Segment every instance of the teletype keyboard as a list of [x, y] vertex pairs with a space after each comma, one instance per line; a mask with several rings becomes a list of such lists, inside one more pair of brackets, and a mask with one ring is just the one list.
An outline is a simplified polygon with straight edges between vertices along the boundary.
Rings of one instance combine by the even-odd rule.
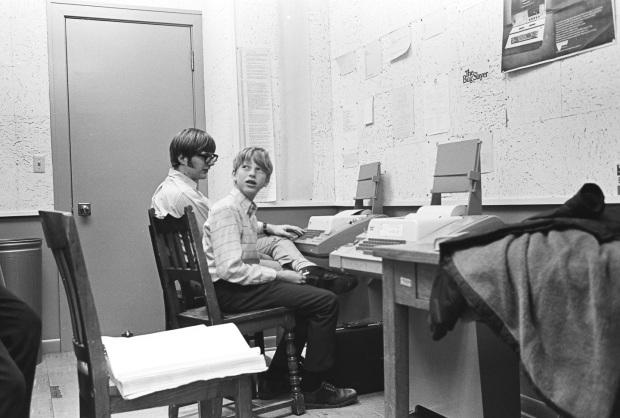
[[[343, 245], [352, 242], [356, 236], [364, 232], [372, 219], [385, 216], [382, 212], [381, 179], [380, 162], [375, 162], [361, 165], [358, 176], [356, 193], [354, 199], [355, 204], [354, 209], [342, 211], [332, 216], [311, 216], [305, 234], [295, 240], [295, 244], [302, 254], [325, 258], [333, 251]], [[366, 199], [370, 204], [370, 209], [363, 209]]]
[[295, 240], [295, 244], [302, 253], [319, 257], [327, 257], [331, 251], [347, 243], [353, 242], [356, 236], [364, 232], [372, 219], [386, 216], [381, 214], [372, 214], [371, 211], [362, 209], [344, 210], [333, 216], [311, 216], [305, 234]]

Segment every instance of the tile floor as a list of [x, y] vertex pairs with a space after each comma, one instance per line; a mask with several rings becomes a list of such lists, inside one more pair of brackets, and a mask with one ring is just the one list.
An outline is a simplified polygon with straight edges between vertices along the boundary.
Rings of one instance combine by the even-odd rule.
[[[54, 353], [44, 355], [42, 361], [37, 367], [31, 407], [31, 418], [75, 418], [79, 417], [77, 380], [73, 353]], [[310, 410], [303, 416], [309, 418], [327, 417], [342, 418], [371, 418], [384, 416], [383, 399], [383, 392], [361, 395], [358, 404], [337, 409]], [[126, 418], [167, 418], [167, 408], [163, 407], [140, 411], [118, 414], [113, 417]], [[197, 418], [197, 407], [188, 405], [180, 410], [179, 418]], [[292, 415], [286, 410], [280, 410], [259, 416], [261, 418], [279, 418]], [[230, 415], [231, 411], [225, 408], [224, 415]]]

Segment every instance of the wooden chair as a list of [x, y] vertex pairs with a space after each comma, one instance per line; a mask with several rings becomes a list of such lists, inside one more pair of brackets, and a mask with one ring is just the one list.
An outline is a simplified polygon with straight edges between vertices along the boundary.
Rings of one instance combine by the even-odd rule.
[[108, 417], [113, 413], [123, 412], [169, 405], [173, 403], [199, 403], [199, 417], [220, 417], [222, 410], [222, 393], [233, 393], [236, 400], [236, 417], [251, 417], [251, 375], [244, 375], [220, 379], [194, 382], [177, 388], [160, 391], [129, 400], [122, 398], [117, 388], [110, 383], [97, 312], [74, 219], [71, 213], [39, 211], [46, 241], [53, 253], [61, 276], [68, 301], [73, 331], [73, 344], [77, 362], [80, 417]]
[[[267, 329], [283, 327], [288, 361], [289, 381], [292, 389], [290, 400], [273, 402], [255, 406], [251, 409], [255, 415], [282, 408], [290, 407], [293, 414], [298, 415], [305, 413], [305, 404], [300, 388], [297, 354], [294, 339], [295, 318], [293, 309], [281, 307], [231, 314], [222, 313], [217, 300], [213, 283], [208, 268], [205, 254], [202, 248], [201, 235], [191, 206], [187, 206], [181, 219], [169, 215], [162, 219], [156, 218], [154, 209], [149, 209], [149, 225], [156, 262], [164, 295], [164, 301], [166, 312], [166, 325], [168, 329], [199, 324], [213, 325], [225, 323], [234, 323], [246, 338], [255, 338], [263, 351], [262, 332]], [[205, 306], [183, 310], [179, 300], [189, 299], [183, 295], [190, 288], [189, 281], [200, 281], [204, 289]], [[171, 406], [170, 417], [177, 417], [176, 413]], [[178, 288], [181, 292], [181, 299], [178, 295]]]

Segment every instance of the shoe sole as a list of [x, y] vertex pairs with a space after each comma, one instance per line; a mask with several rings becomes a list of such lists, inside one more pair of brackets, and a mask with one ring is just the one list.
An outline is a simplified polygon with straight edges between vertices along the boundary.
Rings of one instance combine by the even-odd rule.
[[319, 404], [309, 403], [307, 402], [305, 403], [306, 409], [325, 409], [338, 408], [350, 405], [358, 402], [358, 400], [356, 396], [355, 398], [349, 399], [344, 401], [337, 404]]

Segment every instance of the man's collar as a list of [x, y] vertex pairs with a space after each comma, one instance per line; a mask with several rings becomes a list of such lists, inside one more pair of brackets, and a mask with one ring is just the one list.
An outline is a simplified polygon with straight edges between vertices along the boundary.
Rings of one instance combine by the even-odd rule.
[[191, 187], [195, 189], [198, 189], [198, 182], [197, 182], [178, 170], [170, 167], [168, 175], [170, 175], [169, 176], [179, 180]]
[[250, 216], [251, 216], [256, 212], [257, 208], [256, 204], [245, 196], [235, 185], [230, 193], [233, 197], [234, 201]]

